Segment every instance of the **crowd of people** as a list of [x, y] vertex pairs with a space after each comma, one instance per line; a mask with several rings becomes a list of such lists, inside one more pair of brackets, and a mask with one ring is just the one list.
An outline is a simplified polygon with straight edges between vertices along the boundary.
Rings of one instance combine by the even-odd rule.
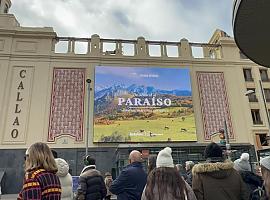
[[58, 157], [57, 153], [49, 148], [47, 144], [39, 142], [30, 146], [27, 150], [25, 156], [25, 174], [22, 189], [18, 196], [17, 200], [69, 200], [73, 199], [80, 200], [110, 200], [112, 195], [116, 195], [118, 200], [270, 200], [270, 156], [264, 158], [260, 160], [260, 171], [252, 172], [248, 153], [243, 153], [240, 158], [233, 162], [229, 159], [225, 159], [222, 149], [218, 144], [214, 143], [209, 144], [205, 149], [204, 154], [206, 161], [196, 164], [192, 161], [185, 161], [185, 171], [183, 166], [173, 162], [172, 153], [172, 149], [169, 147], [164, 148], [156, 155], [149, 156], [147, 172], [144, 171], [142, 154], [138, 150], [133, 150], [129, 156], [129, 165], [123, 169], [119, 176], [114, 180], [109, 172], [105, 173], [105, 178], [96, 168], [96, 162], [94, 158], [88, 155], [84, 159], [84, 167], [79, 177], [79, 186], [74, 198], [72, 187], [72, 178], [69, 172], [69, 164], [63, 159]]

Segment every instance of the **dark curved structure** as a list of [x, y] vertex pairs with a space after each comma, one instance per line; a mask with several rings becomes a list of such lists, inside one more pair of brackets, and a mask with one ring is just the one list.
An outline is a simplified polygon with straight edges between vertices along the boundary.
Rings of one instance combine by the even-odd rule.
[[247, 57], [253, 61], [258, 64], [266, 67], [270, 67], [270, 0], [235, 0], [233, 10], [233, 28], [234, 36], [236, 43], [239, 48]]

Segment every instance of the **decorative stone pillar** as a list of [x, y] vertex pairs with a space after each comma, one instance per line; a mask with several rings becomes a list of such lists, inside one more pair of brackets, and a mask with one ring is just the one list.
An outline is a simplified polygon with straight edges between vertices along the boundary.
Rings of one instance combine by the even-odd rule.
[[188, 58], [188, 59], [192, 58], [192, 51], [188, 40], [184, 38], [180, 40], [180, 45], [181, 43], [180, 50], [180, 56], [183, 58]]
[[93, 56], [99, 56], [101, 51], [100, 44], [100, 39], [99, 35], [95, 34], [91, 36], [91, 49], [90, 54]]
[[10, 0], [1, 0], [0, 3], [0, 14], [7, 14], [8, 13], [11, 6], [12, 5]]
[[147, 51], [146, 42], [144, 37], [138, 37], [136, 47], [137, 51], [136, 54], [137, 52], [136, 56], [139, 57], [146, 57], [148, 53]]

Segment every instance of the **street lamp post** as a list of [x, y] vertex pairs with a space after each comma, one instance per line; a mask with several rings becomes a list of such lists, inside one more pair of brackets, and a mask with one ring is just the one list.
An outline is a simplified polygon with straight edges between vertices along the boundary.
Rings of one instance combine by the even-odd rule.
[[231, 155], [231, 146], [229, 140], [229, 132], [226, 120], [226, 118], [224, 118], [224, 134], [226, 142], [226, 149], [227, 155], [229, 159], [231, 158], [230, 153]]
[[88, 154], [88, 147], [90, 127], [89, 128], [90, 124], [89, 120], [90, 110], [90, 93], [91, 89], [90, 82], [91, 84], [91, 79], [87, 79], [86, 81], [87, 85], [87, 124], [86, 139], [85, 155], [86, 157]]

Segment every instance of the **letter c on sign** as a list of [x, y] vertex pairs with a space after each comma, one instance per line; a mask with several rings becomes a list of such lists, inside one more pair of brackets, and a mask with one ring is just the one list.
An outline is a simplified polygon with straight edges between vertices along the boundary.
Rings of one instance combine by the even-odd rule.
[[21, 70], [20, 73], [20, 78], [25, 78], [26, 70]]

